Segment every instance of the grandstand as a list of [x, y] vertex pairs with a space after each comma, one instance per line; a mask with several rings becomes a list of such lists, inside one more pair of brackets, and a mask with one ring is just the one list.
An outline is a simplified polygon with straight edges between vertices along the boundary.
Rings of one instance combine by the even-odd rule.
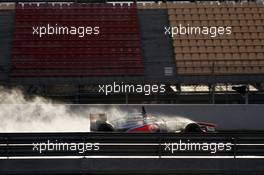
[[[264, 103], [264, 97], [263, 89], [264, 77], [264, 2], [229, 2], [147, 2], [69, 3], [42, 3], [0, 3], [0, 10], [0, 69], [0, 83], [6, 86], [22, 86], [26, 92], [81, 103], [135, 103], [139, 102], [158, 103]], [[169, 91], [165, 94], [155, 94], [148, 96], [143, 96], [139, 94], [117, 94], [106, 97], [98, 93], [98, 84], [105, 84], [115, 82], [134, 84], [166, 84]], [[49, 24], [54, 26], [58, 24], [65, 26], [100, 26], [100, 34], [83, 37], [59, 35], [47, 35], [40, 38], [32, 34], [32, 26]], [[176, 35], [172, 37], [164, 34], [164, 27], [181, 25], [198, 27], [223, 26], [232, 26], [232, 34], [213, 37], [207, 35]], [[188, 86], [188, 91], [183, 90]]]
[[[77, 77], [101, 76], [130, 75], [143, 75], [143, 67], [140, 49], [140, 43], [139, 28], [137, 18], [136, 7], [126, 7], [116, 6], [112, 8], [111, 4], [72, 4], [74, 5], [62, 7], [62, 8], [50, 5], [42, 6], [32, 9], [32, 5], [17, 6], [15, 18], [15, 26], [13, 42], [12, 68], [11, 77]], [[101, 26], [101, 34], [82, 38], [78, 37], [65, 35], [47, 36], [41, 38], [37, 38], [33, 35], [31, 26], [47, 23], [55, 25], [59, 21], [60, 25], [69, 26]]]

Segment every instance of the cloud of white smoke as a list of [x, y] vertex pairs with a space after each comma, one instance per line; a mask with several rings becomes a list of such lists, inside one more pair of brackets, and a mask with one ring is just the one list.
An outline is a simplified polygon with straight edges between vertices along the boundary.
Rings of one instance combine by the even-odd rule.
[[89, 123], [90, 125], [89, 117], [90, 113], [106, 113], [112, 118], [117, 118], [126, 114], [115, 107], [110, 107], [112, 108], [106, 110], [99, 106], [95, 107], [86, 106], [77, 111], [73, 112], [70, 105], [62, 104], [56, 104], [50, 100], [40, 97], [36, 97], [32, 99], [26, 99], [21, 90], [17, 89], [7, 90], [0, 86], [0, 132], [87, 132], [90, 128]]
[[7, 90], [3, 88], [0, 88], [0, 132], [34, 132], [57, 131], [55, 132], [64, 131], [88, 131], [89, 127], [88, 113], [86, 117], [80, 116], [71, 112], [66, 105], [60, 104], [55, 104], [51, 101], [41, 97], [36, 97], [30, 100], [26, 99], [22, 92], [18, 89]]
[[[0, 86], [0, 132], [87, 132], [90, 130], [90, 126], [89, 115], [92, 113], [105, 113], [107, 116], [109, 121], [114, 121], [124, 117], [130, 116], [129, 112], [121, 110], [119, 107], [114, 105], [110, 106], [95, 106], [91, 105], [77, 106], [70, 106], [72, 105], [54, 103], [53, 101], [38, 96], [30, 99], [25, 98], [25, 97], [21, 90], [16, 89], [7, 90]], [[189, 119], [177, 116], [165, 116], [164, 114], [160, 114], [155, 117], [161, 118], [165, 121], [167, 126], [169, 130], [173, 131], [183, 127], [192, 122], [194, 122]], [[138, 113], [138, 107], [136, 107], [132, 113]], [[77, 109], [73, 110], [73, 107], [77, 107]]]
[[175, 131], [179, 131], [186, 127], [188, 124], [193, 123], [194, 123], [194, 121], [190, 119], [180, 116], [168, 116], [162, 115], [160, 116], [166, 123], [166, 124], [168, 131], [175, 132]]

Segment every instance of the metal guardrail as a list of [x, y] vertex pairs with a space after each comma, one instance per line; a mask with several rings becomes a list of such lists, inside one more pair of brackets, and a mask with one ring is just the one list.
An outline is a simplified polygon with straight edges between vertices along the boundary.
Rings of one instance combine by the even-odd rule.
[[[188, 156], [192, 157], [207, 156], [211, 156], [221, 158], [227, 157], [230, 158], [238, 158], [249, 157], [264, 158], [264, 132], [230, 132], [208, 133], [199, 134], [197, 133], [120, 133], [0, 133], [0, 158], [30, 157], [53, 156], [81, 156], [85, 157], [96, 156], [134, 156], [157, 157], [173, 157]], [[48, 150], [48, 146], [53, 149], [56, 145], [63, 144], [67, 146], [71, 145], [83, 148], [84, 144], [96, 144], [94, 145], [88, 145], [89, 148], [98, 146], [100, 148], [83, 151], [79, 151], [83, 149], [74, 149], [70, 150], [62, 147], [59, 149], [54, 149]], [[35, 148], [37, 144], [39, 149], [41, 144], [46, 149], [41, 152]], [[185, 145], [186, 150], [180, 150], [178, 145]], [[198, 149], [198, 146], [205, 146], [204, 148], [208, 147], [208, 149]], [[215, 147], [220, 145], [221, 148], [214, 152]], [[230, 149], [225, 148], [230, 147]]]

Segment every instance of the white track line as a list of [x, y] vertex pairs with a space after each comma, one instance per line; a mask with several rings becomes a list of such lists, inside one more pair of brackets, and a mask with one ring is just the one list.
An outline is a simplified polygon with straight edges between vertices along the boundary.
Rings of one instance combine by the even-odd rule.
[[[177, 144], [177, 142], [171, 142], [173, 143], [168, 142], [167, 144], [151, 143], [99, 143], [99, 145], [106, 146], [165, 146], [171, 144]], [[0, 144], [0, 147], [13, 146], [34, 146], [34, 144]], [[260, 143], [262, 144], [229, 144], [232, 146], [260, 146], [264, 146], [264, 144]], [[76, 143], [74, 144], [83, 143], [89, 143], [87, 142], [65, 142], [61, 141], [63, 142], [54, 142], [54, 144], [63, 143], [67, 144]], [[208, 142], [204, 141], [206, 142], [196, 142], [199, 143], [206, 143], [210, 144], [212, 142]], [[47, 143], [43, 142], [43, 144], [49, 145]], [[40, 141], [38, 144], [42, 144]], [[51, 143], [53, 143], [52, 141]]]
[[0, 157], [1, 160], [15, 160], [19, 159], [23, 160], [30, 159], [264, 159], [264, 156], [34, 156], [28, 156], [24, 157]]

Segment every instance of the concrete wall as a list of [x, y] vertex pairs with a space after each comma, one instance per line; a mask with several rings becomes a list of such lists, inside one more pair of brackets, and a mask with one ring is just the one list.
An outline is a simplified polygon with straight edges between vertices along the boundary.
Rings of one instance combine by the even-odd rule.
[[164, 27], [169, 25], [167, 10], [160, 10], [154, 9], [156, 10], [138, 10], [138, 14], [140, 25], [142, 52], [144, 60], [145, 70], [145, 76], [147, 80], [160, 81], [164, 81], [167, 79], [171, 79], [175, 76], [164, 76], [164, 67], [173, 67], [173, 73], [175, 73], [175, 68], [174, 53], [171, 38], [164, 35]]
[[3, 80], [7, 80], [7, 72], [9, 71], [10, 67], [11, 52], [12, 46], [12, 41], [13, 25], [14, 13], [11, 11], [0, 11], [0, 53], [0, 81]]

